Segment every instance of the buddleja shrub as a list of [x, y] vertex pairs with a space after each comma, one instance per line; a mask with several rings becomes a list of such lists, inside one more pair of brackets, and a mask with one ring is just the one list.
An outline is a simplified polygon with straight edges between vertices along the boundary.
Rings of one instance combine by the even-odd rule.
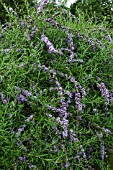
[[90, 18], [92, 18], [93, 21], [97, 20], [99, 22], [103, 22], [101, 21], [105, 19], [108, 23], [108, 26], [113, 28], [113, 1], [107, 0], [79, 0], [77, 1], [70, 6], [70, 12], [77, 17], [78, 13], [77, 14], [77, 9], [80, 10], [85, 13], [85, 19], [88, 20]]
[[[94, 169], [95, 165], [101, 168], [107, 166], [105, 162], [107, 154], [107, 150], [111, 148], [113, 143], [113, 117], [112, 113], [113, 93], [113, 53], [112, 49], [113, 45], [112, 36], [106, 28], [105, 23], [98, 24], [91, 22], [85, 22], [81, 14], [76, 20], [70, 12], [58, 7], [55, 3], [51, 3], [47, 0], [43, 0], [40, 4], [36, 4], [34, 9], [29, 15], [22, 18], [15, 14], [14, 8], [6, 8], [10, 17], [10, 22], [1, 26], [0, 31], [0, 61], [1, 65], [0, 70], [0, 97], [1, 115], [0, 128], [1, 134], [0, 149], [1, 147], [0, 166], [4, 169], [37, 169], [41, 170], [45, 169], [49, 170], [60, 169], [75, 169], [79, 170], [83, 169]], [[63, 17], [67, 15], [67, 18]]]

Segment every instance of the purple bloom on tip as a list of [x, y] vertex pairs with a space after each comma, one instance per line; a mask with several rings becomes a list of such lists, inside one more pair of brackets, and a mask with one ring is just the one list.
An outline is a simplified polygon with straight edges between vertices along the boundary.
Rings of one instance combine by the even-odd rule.
[[48, 69], [45, 65], [42, 65], [42, 68], [46, 73]]
[[48, 52], [51, 53], [58, 53], [58, 52], [54, 47], [47, 37], [43, 34], [41, 37], [41, 40], [46, 43], [46, 44], [48, 48]]
[[59, 123], [61, 123], [60, 117], [59, 117], [55, 120]]
[[72, 93], [68, 91], [67, 94], [69, 97], [70, 98], [72, 98]]
[[6, 49], [4, 50], [5, 54], [9, 54], [7, 53], [12, 49]]
[[53, 116], [50, 114], [49, 113], [48, 118], [51, 118]]
[[72, 61], [74, 57], [74, 52], [71, 52], [70, 59], [70, 61]]
[[58, 51], [53, 48], [55, 47], [51, 46], [50, 45], [48, 52], [51, 53], [58, 53]]
[[13, 8], [10, 7], [9, 10], [9, 12], [13, 12]]
[[76, 81], [74, 77], [73, 77], [69, 80], [74, 83], [76, 82]]
[[65, 130], [62, 132], [63, 138], [69, 137], [68, 136], [68, 132], [69, 131]]
[[77, 142], [80, 141], [76, 138], [74, 137], [76, 136], [73, 130], [71, 128], [70, 133], [70, 138], [71, 142], [75, 141]]
[[26, 96], [31, 96], [32, 95], [31, 92], [30, 92], [27, 90], [22, 90], [22, 93]]
[[75, 101], [78, 111], [82, 111], [82, 103], [80, 101], [80, 93], [79, 92], [75, 94]]
[[23, 161], [21, 162], [25, 161], [25, 158], [20, 156], [19, 159], [19, 161]]
[[8, 104], [7, 103], [7, 100], [5, 99], [2, 100], [4, 105]]
[[51, 23], [56, 27], [58, 26], [58, 23], [54, 21], [50, 18], [50, 19], [45, 20]]
[[19, 128], [19, 129], [17, 130], [21, 132], [25, 130], [23, 128]]
[[66, 163], [65, 168], [68, 168], [70, 165], [69, 161], [67, 159]]
[[28, 100], [25, 98], [26, 97], [21, 94], [19, 94], [19, 96], [17, 98], [18, 101], [21, 101], [24, 102]]
[[45, 7], [45, 5], [50, 1], [46, 0], [42, 0], [44, 1], [41, 1], [41, 3], [37, 10], [37, 15], [35, 16], [39, 16], [42, 11]]
[[[44, 35], [41, 35], [41, 40], [45, 42], [46, 44], [48, 42], [48, 38]], [[50, 45], [51, 45], [51, 44], [50, 43]]]
[[101, 158], [103, 162], [105, 158], [105, 148], [103, 140], [101, 143]]
[[82, 95], [82, 99], [85, 95], [86, 97], [86, 92], [84, 88], [81, 88]]
[[36, 167], [37, 166], [30, 163], [28, 167], [29, 167], [29, 169], [33, 168], [34, 169], [38, 168]]
[[106, 101], [109, 102], [109, 92], [106, 88], [104, 83], [102, 81], [99, 85], [98, 83], [98, 88], [99, 88], [103, 97], [105, 97]]
[[31, 115], [24, 121], [27, 122], [28, 122], [33, 119], [33, 115]]

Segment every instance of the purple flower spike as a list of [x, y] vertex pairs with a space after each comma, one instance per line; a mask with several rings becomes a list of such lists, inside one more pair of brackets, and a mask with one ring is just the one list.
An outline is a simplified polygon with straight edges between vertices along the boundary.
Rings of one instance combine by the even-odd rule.
[[45, 5], [50, 1], [48, 0], [44, 0], [42, 1], [41, 2], [41, 3], [37, 10], [37, 17], [40, 15], [42, 11], [45, 7]]
[[26, 96], [23, 96], [21, 93], [17, 98], [18, 101], [21, 101], [24, 102], [28, 100], [24, 97]]
[[12, 49], [6, 49], [4, 50], [5, 54], [9, 54], [7, 53]]
[[102, 161], [104, 161], [105, 153], [105, 148], [103, 140], [101, 143], [101, 157]]
[[32, 95], [31, 92], [30, 92], [27, 90], [22, 90], [23, 96], [24, 94], [27, 98], [27, 96], [31, 96]]
[[75, 94], [75, 100], [76, 106], [78, 110], [78, 111], [82, 111], [82, 103], [80, 101], [80, 93], [79, 92]]
[[98, 85], [99, 90], [100, 89], [102, 96], [106, 98], [106, 101], [109, 101], [108, 97], [109, 99], [109, 92], [106, 88], [104, 83], [103, 82], [99, 84]]
[[27, 122], [28, 122], [33, 119], [33, 115], [29, 115], [31, 116], [29, 117], [24, 121]]
[[58, 52], [54, 47], [53, 45], [45, 35], [42, 35], [41, 38], [42, 41], [45, 42], [48, 48], [48, 52], [51, 53], [58, 53]]

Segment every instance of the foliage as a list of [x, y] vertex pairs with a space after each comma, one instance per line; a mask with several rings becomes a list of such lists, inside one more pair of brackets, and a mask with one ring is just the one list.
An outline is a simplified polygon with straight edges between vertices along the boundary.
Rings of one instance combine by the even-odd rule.
[[28, 1], [22, 0], [0, 0], [0, 20], [3, 25], [6, 21], [10, 20], [9, 19], [8, 14], [5, 8], [4, 7], [4, 3], [7, 7], [12, 8], [13, 8], [14, 11], [20, 16], [22, 16], [26, 14], [28, 15], [28, 12], [25, 4], [28, 3], [30, 7], [33, 7], [34, 3], [33, 4], [33, 0], [26, 0]]
[[90, 18], [92, 18], [94, 22], [96, 19], [98, 22], [102, 22], [106, 17], [106, 21], [108, 22], [109, 27], [113, 27], [113, 1], [107, 0], [79, 0], [77, 1], [70, 6], [70, 12], [76, 16], [77, 16], [77, 9], [78, 9], [85, 13], [86, 17], [86, 21], [87, 20]]
[[0, 122], [0, 163], [1, 169], [20, 169], [18, 170], [31, 169], [48, 170], [61, 169], [92, 170], [96, 165], [102, 169], [107, 166], [106, 162], [107, 150], [113, 148], [113, 60], [113, 53], [112, 49], [113, 45], [113, 32], [107, 28], [106, 22], [97, 23], [90, 21], [86, 22], [82, 14], [78, 14], [79, 17], [74, 19], [68, 10], [59, 7], [53, 3], [49, 3], [49, 0], [45, 0], [41, 3], [34, 6], [33, 10], [27, 6], [29, 15], [25, 15], [21, 17], [15, 15], [6, 7], [9, 17], [10, 22], [0, 26], [0, 102], [0, 113], [1, 117]]

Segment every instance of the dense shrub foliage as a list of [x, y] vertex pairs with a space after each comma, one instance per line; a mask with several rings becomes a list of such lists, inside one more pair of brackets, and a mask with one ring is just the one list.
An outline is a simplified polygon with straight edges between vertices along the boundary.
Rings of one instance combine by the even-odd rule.
[[28, 3], [31, 8], [34, 4], [34, 1], [32, 0], [25, 0], [27, 1], [23, 0], [0, 0], [0, 20], [2, 24], [9, 20], [9, 18], [6, 10], [4, 6], [4, 4], [8, 7], [13, 8], [15, 12], [16, 13], [20, 16], [22, 16], [26, 14], [28, 15], [28, 11], [25, 4]]
[[91, 18], [94, 20], [92, 21], [97, 20], [98, 22], [102, 22], [105, 17], [107, 22], [108, 22], [108, 26], [113, 28], [113, 1], [107, 0], [79, 0], [77, 1], [70, 6], [70, 9], [71, 13], [78, 17], [77, 9], [78, 9], [85, 13], [85, 17], [87, 17], [84, 19], [89, 20], [87, 19]]
[[86, 22], [81, 13], [77, 19], [67, 10], [57, 6], [55, 3], [50, 3], [49, 0], [43, 0], [40, 4], [36, 4], [28, 16], [19, 17], [18, 15], [14, 15], [14, 9], [7, 8], [9, 14], [10, 22], [0, 26], [0, 100], [0, 112], [1, 116], [0, 123], [0, 163], [1, 169], [7, 170], [12, 169], [25, 170], [23, 169], [56, 170], [63, 170], [67, 169], [72, 170], [92, 170], [99, 167], [102, 169], [107, 167], [106, 161], [107, 151], [113, 148], [113, 66], [113, 32], [106, 28], [106, 23]]

